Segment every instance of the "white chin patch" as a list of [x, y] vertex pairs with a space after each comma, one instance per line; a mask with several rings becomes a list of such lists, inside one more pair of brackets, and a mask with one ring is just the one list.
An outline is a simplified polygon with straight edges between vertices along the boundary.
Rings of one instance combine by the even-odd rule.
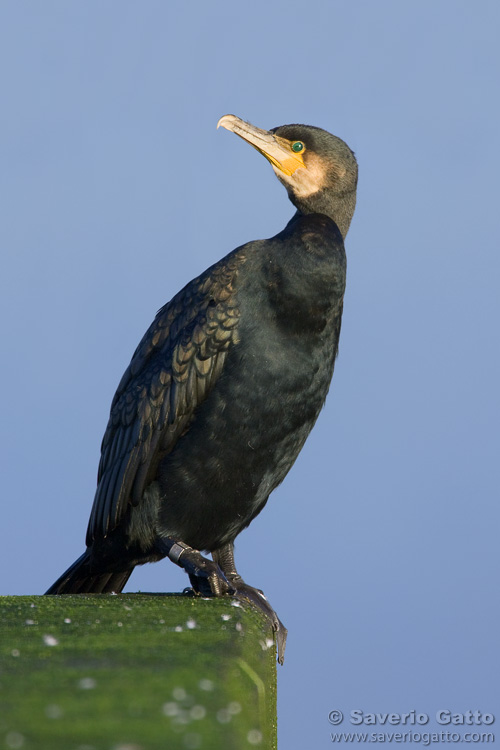
[[296, 197], [305, 198], [321, 190], [326, 184], [326, 172], [325, 167], [321, 160], [314, 154], [310, 153], [307, 160], [307, 168], [299, 168], [290, 176], [285, 174], [273, 165], [273, 168], [277, 176], [283, 183], [292, 187]]

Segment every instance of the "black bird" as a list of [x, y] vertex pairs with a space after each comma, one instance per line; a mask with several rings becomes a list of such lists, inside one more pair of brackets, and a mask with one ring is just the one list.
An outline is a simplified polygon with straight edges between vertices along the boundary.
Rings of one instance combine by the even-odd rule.
[[[251, 601], [267, 614], [277, 635], [278, 657], [282, 663], [287, 632], [261, 591], [245, 584], [234, 564], [234, 539], [264, 507], [271, 492], [281, 483], [295, 461], [324, 404], [332, 376], [340, 332], [346, 269], [344, 240], [354, 212], [358, 169], [354, 154], [342, 140], [317, 127], [289, 124], [265, 132], [232, 115], [225, 115], [217, 124], [245, 139], [269, 160], [297, 210], [285, 228], [272, 239], [252, 241], [236, 249], [188, 284], [160, 310], [136, 350], [116, 392], [102, 446], [97, 488], [86, 537], [87, 551], [48, 589], [47, 594], [121, 592], [135, 566], [167, 557], [187, 571], [196, 594], [217, 596], [229, 594]], [[212, 552], [213, 561], [203, 557], [200, 551]]]

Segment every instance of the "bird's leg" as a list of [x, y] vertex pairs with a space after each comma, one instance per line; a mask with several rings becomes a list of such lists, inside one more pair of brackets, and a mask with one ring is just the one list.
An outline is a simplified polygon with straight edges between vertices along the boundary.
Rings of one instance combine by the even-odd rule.
[[170, 560], [186, 571], [189, 576], [192, 587], [195, 593], [205, 597], [216, 596], [235, 593], [235, 589], [226, 577], [217, 563], [204, 557], [200, 552], [181, 541], [167, 537], [157, 541], [155, 547], [163, 556], [168, 556]]
[[234, 558], [234, 543], [229, 543], [211, 553], [215, 562], [221, 570], [227, 580], [234, 588], [236, 592], [233, 596], [244, 601], [248, 601], [257, 607], [267, 618], [270, 621], [272, 629], [276, 634], [276, 642], [278, 658], [279, 663], [283, 665], [287, 634], [287, 630], [278, 617], [262, 591], [245, 583], [236, 570]]

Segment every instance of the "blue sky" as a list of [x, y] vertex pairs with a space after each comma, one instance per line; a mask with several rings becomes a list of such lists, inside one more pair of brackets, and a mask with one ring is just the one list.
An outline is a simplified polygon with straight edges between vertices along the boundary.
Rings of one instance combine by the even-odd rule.
[[[239, 139], [214, 127], [221, 115], [232, 112], [264, 128], [292, 122], [315, 124], [343, 137], [356, 152], [360, 167], [358, 206], [347, 240], [348, 279], [339, 356], [328, 402], [295, 467], [259, 517], [237, 540], [237, 564], [246, 581], [263, 588], [289, 630], [286, 663], [279, 671], [279, 746], [288, 750], [330, 747], [329, 710], [433, 713], [442, 708], [499, 712], [498, 582], [499, 390], [499, 86], [498, 3], [440, 0], [357, 2], [338, 1], [170, 4], [159, 2], [17, 2], [0, 6], [0, 184], [2, 268], [0, 290], [3, 485], [0, 590], [7, 594], [41, 593], [81, 552], [94, 491], [100, 444], [114, 391], [135, 347], [159, 307], [195, 275], [239, 244], [277, 233], [294, 210], [266, 161]], [[127, 590], [180, 590], [187, 584], [184, 574], [167, 561], [135, 571]]]

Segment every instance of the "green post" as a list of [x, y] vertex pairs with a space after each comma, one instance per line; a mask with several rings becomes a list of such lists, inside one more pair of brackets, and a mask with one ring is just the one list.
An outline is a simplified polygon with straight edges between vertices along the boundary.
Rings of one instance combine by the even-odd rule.
[[194, 749], [213, 750], [276, 749], [276, 653], [267, 621], [255, 610], [233, 605], [231, 599], [201, 599], [175, 595], [124, 594], [51, 597], [30, 596], [0, 597], [0, 746], [30, 750], [172, 750]]

